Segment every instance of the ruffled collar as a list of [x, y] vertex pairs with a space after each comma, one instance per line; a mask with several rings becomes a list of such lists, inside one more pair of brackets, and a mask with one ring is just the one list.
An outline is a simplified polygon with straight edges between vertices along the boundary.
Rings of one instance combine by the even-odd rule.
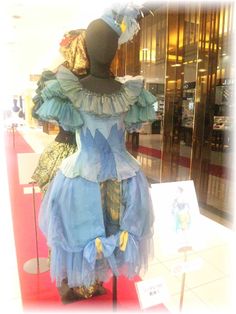
[[98, 93], [90, 91], [82, 86], [78, 78], [69, 70], [61, 65], [56, 75], [57, 80], [60, 85], [64, 94], [70, 99], [74, 106], [85, 112], [89, 112], [100, 115], [116, 115], [129, 110], [130, 106], [134, 105], [143, 89], [143, 80], [139, 77], [136, 79], [135, 77], [123, 83], [120, 90], [115, 92], [111, 94]]

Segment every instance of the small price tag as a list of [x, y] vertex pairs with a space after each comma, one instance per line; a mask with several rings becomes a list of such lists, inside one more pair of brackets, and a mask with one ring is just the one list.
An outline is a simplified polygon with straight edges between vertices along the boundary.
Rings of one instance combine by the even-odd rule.
[[157, 277], [152, 279], [136, 282], [135, 285], [138, 296], [139, 302], [141, 309], [143, 309], [166, 302], [169, 298], [169, 293], [166, 285], [162, 277]]

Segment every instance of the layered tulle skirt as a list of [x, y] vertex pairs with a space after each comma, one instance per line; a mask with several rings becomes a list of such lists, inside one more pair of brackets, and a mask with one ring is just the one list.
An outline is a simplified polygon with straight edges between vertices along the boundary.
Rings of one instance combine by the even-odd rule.
[[62, 282], [66, 277], [69, 287], [88, 286], [97, 281], [107, 281], [113, 273], [118, 276], [122, 274], [130, 278], [138, 274], [142, 268], [147, 266], [148, 258], [152, 251], [152, 227], [154, 218], [148, 183], [142, 171], [138, 171], [136, 175], [122, 181], [112, 180], [107, 180], [103, 182], [92, 182], [80, 176], [72, 178], [65, 177], [59, 170], [49, 187], [41, 205], [39, 216], [39, 226], [46, 238], [51, 251], [51, 262], [50, 269], [52, 279], [56, 281], [58, 287]]

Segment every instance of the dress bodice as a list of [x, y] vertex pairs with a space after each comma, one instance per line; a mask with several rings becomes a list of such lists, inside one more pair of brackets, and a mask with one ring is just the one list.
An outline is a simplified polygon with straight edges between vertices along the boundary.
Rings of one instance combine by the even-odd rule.
[[125, 130], [131, 130], [141, 126], [142, 122], [155, 120], [155, 112], [153, 108], [156, 98], [150, 93], [143, 88], [143, 79], [132, 79], [122, 84], [121, 90], [112, 94], [98, 94], [84, 89], [77, 77], [67, 69], [62, 66], [56, 75], [56, 79], [48, 82], [42, 93], [44, 102], [37, 113], [45, 120], [56, 120], [66, 130], [72, 131], [76, 132], [76, 139], [78, 147], [78, 151], [64, 160], [60, 168], [65, 176], [70, 178], [81, 176], [88, 180], [96, 182], [101, 182], [110, 179], [115, 179], [122, 180], [135, 176], [139, 169], [139, 165], [135, 159], [126, 151], [125, 144]]
[[80, 112], [82, 118], [84, 123], [82, 127], [76, 131], [76, 138], [78, 149], [78, 151], [73, 155], [64, 160], [60, 168], [65, 176], [70, 177], [74, 177], [79, 175], [91, 181], [100, 182], [110, 179], [115, 179], [122, 180], [134, 176], [139, 167], [139, 165], [135, 159], [127, 152], [125, 144], [125, 133], [124, 114], [114, 117], [101, 117], [89, 114], [90, 113]]

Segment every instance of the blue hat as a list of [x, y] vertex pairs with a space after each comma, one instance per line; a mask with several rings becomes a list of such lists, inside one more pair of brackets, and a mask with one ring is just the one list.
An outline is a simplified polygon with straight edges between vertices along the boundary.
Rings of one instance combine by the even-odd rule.
[[105, 22], [117, 33], [119, 37], [119, 42], [118, 40], [119, 45], [120, 45], [132, 39], [135, 34], [139, 31], [140, 27], [136, 19], [139, 15], [141, 6], [136, 4], [130, 3], [126, 3], [128, 4], [120, 3], [122, 4], [116, 3], [118, 4], [113, 4], [111, 8], [106, 9], [104, 13], [101, 17], [101, 19]]

